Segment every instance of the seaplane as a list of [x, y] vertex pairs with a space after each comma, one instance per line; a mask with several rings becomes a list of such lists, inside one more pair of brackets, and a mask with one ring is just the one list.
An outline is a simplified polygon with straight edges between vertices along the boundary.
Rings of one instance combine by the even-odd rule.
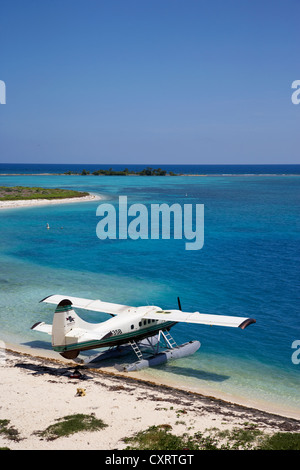
[[[195, 353], [200, 347], [200, 341], [191, 341], [178, 345], [170, 333], [170, 329], [179, 322], [214, 326], [237, 327], [243, 330], [251, 324], [256, 323], [256, 319], [243, 317], [182, 311], [180, 300], [178, 296], [178, 309], [163, 310], [156, 306], [141, 306], [137, 307], [64, 295], [52, 295], [40, 300], [42, 302], [56, 305], [52, 325], [40, 321], [34, 324], [30, 329], [51, 335], [53, 350], [59, 353], [62, 357], [79, 362], [78, 357], [81, 351], [91, 350], [101, 348], [105, 349], [102, 353], [95, 356], [88, 356], [83, 362], [88, 364], [108, 358], [117, 356], [133, 350], [138, 360], [133, 363], [115, 367], [128, 372], [158, 365], [173, 359], [181, 358]], [[111, 318], [99, 323], [91, 323], [84, 320], [75, 312], [74, 308], [110, 314]], [[151, 351], [150, 356], [144, 353], [147, 349]]]

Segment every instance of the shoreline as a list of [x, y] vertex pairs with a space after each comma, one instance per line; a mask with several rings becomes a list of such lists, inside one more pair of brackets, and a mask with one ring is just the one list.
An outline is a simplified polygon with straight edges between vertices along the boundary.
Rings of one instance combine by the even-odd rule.
[[[127, 372], [118, 370], [111, 365], [87, 364], [77, 362], [64, 358], [59, 354], [51, 349], [36, 348], [24, 345], [6, 342], [6, 350], [15, 353], [35, 358], [40, 358], [44, 360], [51, 361], [62, 364], [67, 364], [71, 367], [81, 367], [87, 370], [110, 376], [118, 377], [121, 379], [133, 381], [138, 383], [140, 382], [152, 385], [164, 387], [171, 390], [176, 390], [181, 392], [230, 404], [231, 405], [249, 409], [254, 409], [259, 412], [275, 415], [288, 419], [300, 420], [300, 409], [290, 408], [280, 409], [277, 405], [257, 399], [250, 400], [231, 393], [222, 392], [218, 392], [210, 388], [203, 386], [198, 390], [190, 386], [183, 384], [180, 385], [176, 382], [167, 378], [157, 377], [146, 372], [153, 369], [146, 369], [138, 371]], [[1, 350], [1, 340], [0, 342], [0, 352]]]
[[91, 194], [88, 196], [76, 197], [72, 198], [54, 199], [39, 199], [17, 200], [12, 200], [0, 201], [0, 209], [9, 209], [25, 207], [31, 207], [47, 205], [63, 204], [83, 202], [89, 202], [99, 200], [103, 198], [99, 195], [89, 193]]
[[[19, 352], [9, 348], [5, 349], [5, 358], [0, 361], [0, 386], [1, 396], [0, 419], [9, 419], [11, 425], [19, 431], [21, 438], [20, 442], [12, 441], [0, 434], [0, 446], [6, 446], [12, 449], [33, 450], [83, 449], [123, 450], [126, 446], [123, 439], [146, 429], [151, 426], [170, 425], [173, 433], [179, 435], [186, 433], [192, 435], [196, 432], [203, 432], [214, 427], [223, 430], [251, 423], [266, 433], [285, 431], [300, 432], [300, 420], [274, 414], [193, 392], [186, 391], [155, 382], [151, 382], [127, 375], [89, 368], [80, 368], [81, 373], [85, 375], [86, 380], [70, 378], [70, 373], [77, 365], [62, 358], [58, 360], [53, 357], [47, 357], [48, 353], [37, 350], [33, 354], [20, 347]], [[51, 441], [39, 438], [35, 433], [46, 428], [60, 418], [75, 413], [94, 414], [108, 425], [103, 431], [91, 432], [83, 432]], [[85, 396], [78, 396], [76, 392], [79, 387], [85, 388]]]

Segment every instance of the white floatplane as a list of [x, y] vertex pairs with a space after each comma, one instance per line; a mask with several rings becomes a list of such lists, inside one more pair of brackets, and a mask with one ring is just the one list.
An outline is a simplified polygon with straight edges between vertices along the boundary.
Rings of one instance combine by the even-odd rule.
[[[133, 349], [139, 361], [123, 368], [127, 371], [136, 370], [163, 363], [171, 359], [175, 359], [193, 354], [200, 348], [200, 341], [192, 341], [180, 345], [176, 344], [169, 331], [175, 324], [179, 322], [230, 327], [238, 327], [243, 329], [257, 321], [252, 318], [185, 312], [181, 310], [180, 298], [178, 298], [178, 310], [163, 310], [156, 306], [146, 306], [136, 307], [69, 296], [57, 295], [51, 295], [39, 301], [57, 305], [54, 315], [52, 325], [41, 322], [34, 324], [30, 329], [52, 335], [52, 348], [66, 358], [76, 360], [79, 352], [99, 348], [112, 348], [97, 356], [100, 359], [121, 352], [123, 348]], [[88, 323], [78, 316], [72, 307], [109, 314], [113, 317], [100, 323]], [[151, 358], [144, 358], [142, 350], [145, 346], [152, 349]], [[162, 343], [165, 345], [165, 350], [161, 351]]]

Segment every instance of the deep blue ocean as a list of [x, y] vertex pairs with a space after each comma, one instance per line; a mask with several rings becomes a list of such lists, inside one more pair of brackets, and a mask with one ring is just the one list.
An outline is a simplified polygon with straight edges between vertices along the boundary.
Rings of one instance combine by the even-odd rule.
[[172, 171], [177, 174], [224, 175], [265, 175], [270, 174], [283, 175], [300, 174], [300, 165], [293, 164], [261, 165], [245, 164], [235, 165], [237, 164], [225, 165], [189, 165], [171, 164], [167, 165], [147, 164], [71, 164], [22, 164], [0, 163], [0, 174], [15, 174], [22, 173], [26, 174], [49, 173], [64, 173], [70, 171], [81, 173], [83, 169], [91, 172], [101, 169], [123, 170], [126, 168], [133, 171], [140, 171], [149, 166], [153, 168], [160, 168], [168, 172]]
[[[245, 329], [178, 324], [170, 331], [178, 343], [198, 339], [202, 346], [194, 356], [178, 360], [145, 372], [150, 379], [161, 378], [175, 385], [182, 385], [195, 391], [223, 396], [263, 407], [270, 406], [275, 411], [300, 412], [300, 365], [292, 361], [293, 342], [300, 339], [299, 301], [300, 165], [203, 165], [183, 166], [149, 165], [188, 175], [208, 175], [204, 176], [148, 177], [144, 176], [42, 175], [38, 173], [58, 173], [106, 168], [140, 170], [148, 165], [21, 165], [0, 164], [0, 186], [36, 186], [69, 188], [101, 194], [104, 202], [118, 206], [118, 195], [128, 196], [128, 204], [141, 203], [149, 207], [151, 203], [204, 204], [204, 247], [197, 251], [185, 250], [185, 240], [131, 240], [100, 240], [96, 234], [97, 218], [96, 210], [101, 201], [4, 210], [0, 210], [0, 330], [0, 340], [51, 349], [50, 337], [30, 331], [31, 325], [38, 321], [52, 322], [53, 306], [39, 304], [39, 300], [51, 294], [59, 293], [132, 305], [156, 305], [162, 308], [177, 308], [178, 295], [184, 311], [254, 317], [258, 322]], [[84, 319], [95, 322], [108, 317], [91, 312], [79, 312]]]

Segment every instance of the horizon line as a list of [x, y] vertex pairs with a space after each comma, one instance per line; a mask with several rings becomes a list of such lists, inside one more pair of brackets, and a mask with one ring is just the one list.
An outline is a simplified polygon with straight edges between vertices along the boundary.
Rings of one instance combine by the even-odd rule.
[[112, 163], [88, 163], [78, 162], [74, 163], [70, 162], [58, 163], [32, 162], [0, 162], [0, 165], [23, 165], [21, 164], [30, 165], [89, 165], [129, 165], [127, 166], [134, 165], [159, 165], [164, 166], [168, 165], [179, 166], [192, 166], [196, 165], [201, 166], [216, 166], [220, 165], [224, 166], [228, 165], [241, 166], [247, 166], [251, 165], [258, 166], [267, 166], [286, 165], [284, 166], [293, 165], [300, 165], [300, 163], [120, 163], [116, 162]]

